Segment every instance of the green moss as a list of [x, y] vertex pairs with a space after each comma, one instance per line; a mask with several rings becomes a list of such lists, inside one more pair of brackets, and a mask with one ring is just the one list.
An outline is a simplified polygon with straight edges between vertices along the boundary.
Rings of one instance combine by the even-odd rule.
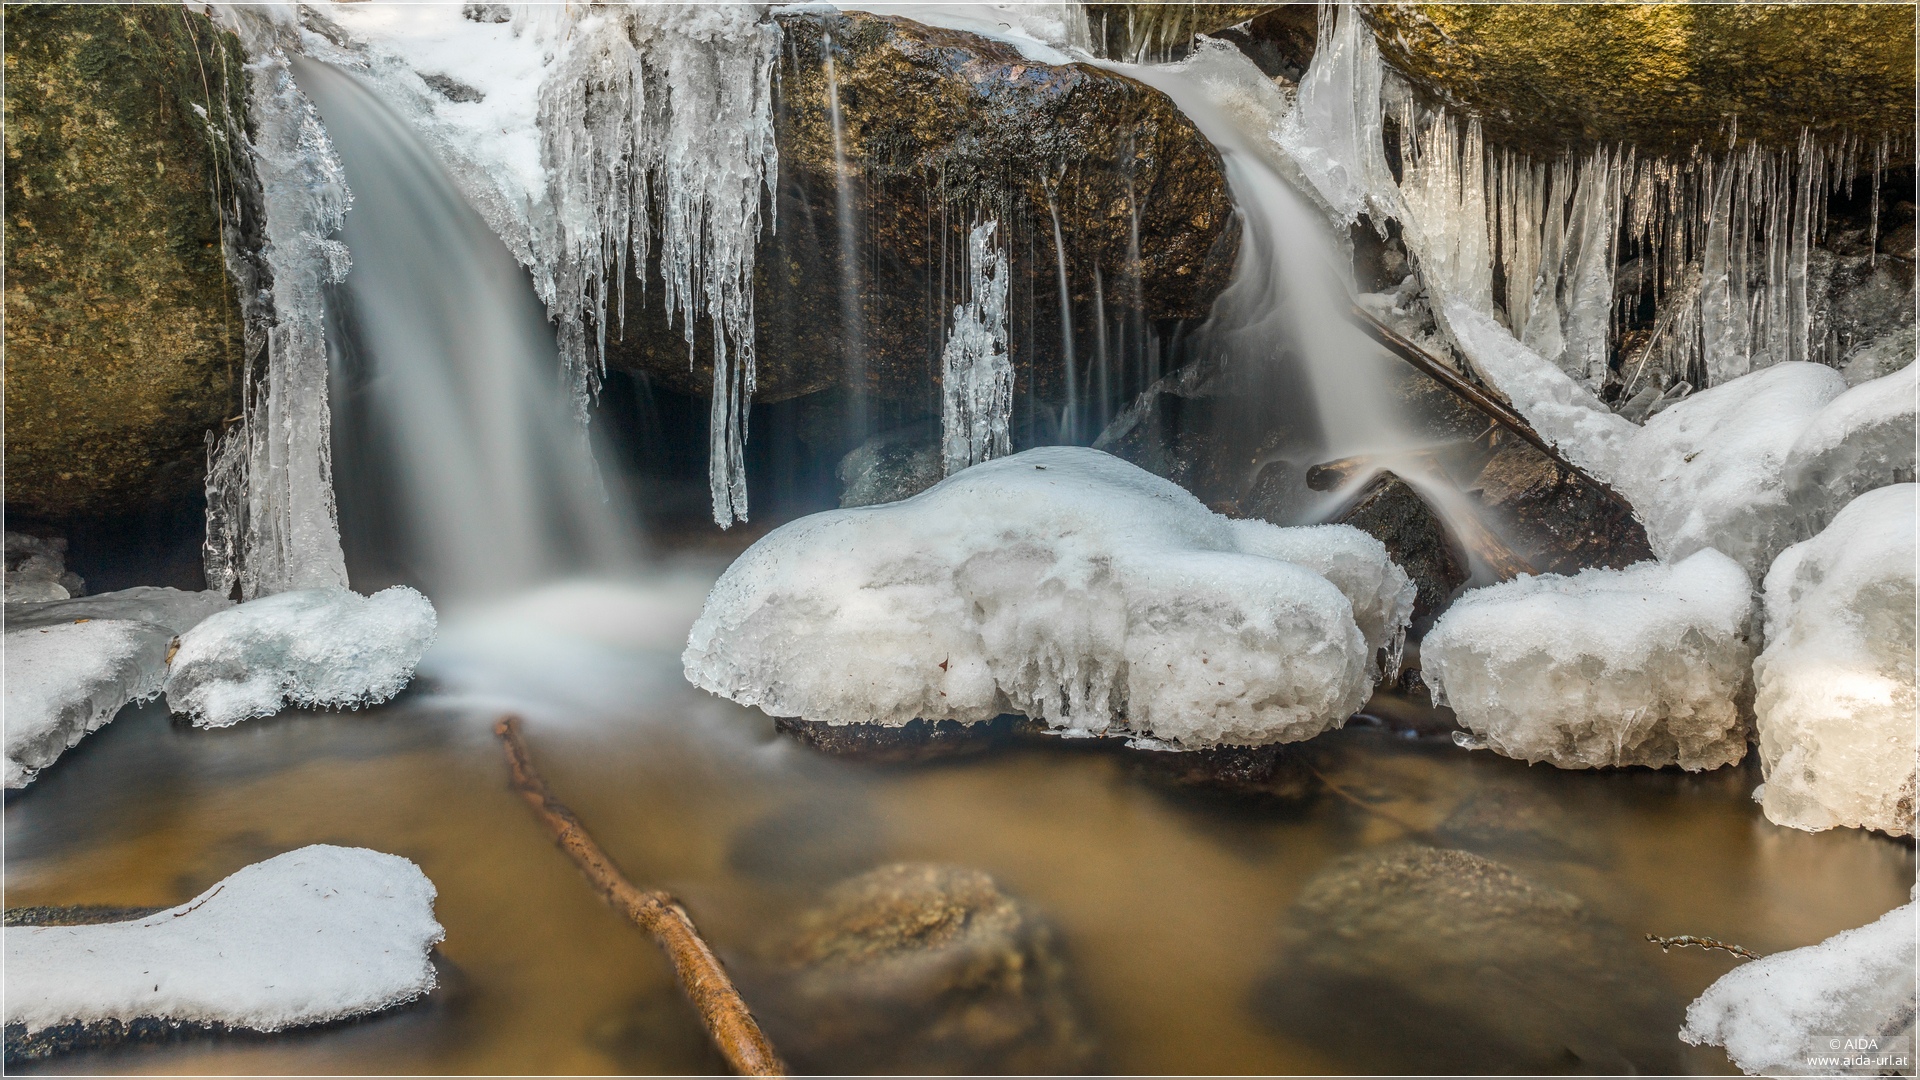
[[229, 187], [220, 143], [194, 106], [218, 118], [241, 111], [237, 42], [182, 6], [10, 5], [6, 6], [5, 421], [6, 502], [9, 513], [43, 522], [136, 511], [190, 497], [200, 486], [204, 432], [237, 411], [243, 349], [242, 323], [224, 265], [216, 184]]

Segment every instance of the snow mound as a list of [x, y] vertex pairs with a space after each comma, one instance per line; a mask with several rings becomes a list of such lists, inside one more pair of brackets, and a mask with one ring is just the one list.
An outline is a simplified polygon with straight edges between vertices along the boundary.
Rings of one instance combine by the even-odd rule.
[[4, 634], [4, 763], [0, 765], [6, 788], [23, 788], [66, 750], [113, 719], [123, 705], [157, 696], [166, 678], [168, 649], [175, 635], [168, 627], [125, 619], [93, 619], [41, 627], [10, 629]]
[[1377, 663], [1383, 650], [1386, 654], [1385, 672], [1390, 676], [1397, 674], [1417, 589], [1405, 573], [1392, 561], [1382, 541], [1354, 526], [1338, 525], [1280, 528], [1258, 520], [1232, 520], [1236, 543], [1242, 552], [1301, 565], [1325, 577], [1345, 595], [1352, 606], [1354, 618], [1365, 639], [1370, 660]]
[[191, 716], [196, 727], [222, 727], [278, 712], [285, 706], [354, 708], [387, 700], [406, 687], [420, 658], [435, 638], [437, 619], [430, 601], [413, 589], [397, 585], [365, 598], [343, 588], [297, 590], [257, 599], [217, 613], [184, 634], [164, 687], [170, 710]]
[[1782, 362], [1690, 396], [1650, 419], [1627, 446], [1616, 483], [1641, 516], [1656, 554], [1667, 560], [1680, 560], [1708, 546], [1735, 558], [1755, 578], [1763, 575], [1776, 554], [1803, 536], [1801, 522], [1785, 496], [1784, 471], [1790, 451], [1821, 408], [1847, 390], [1843, 378], [1833, 368], [1806, 362]]
[[1913, 833], [1916, 789], [1916, 675], [1915, 670], [1916, 514], [1920, 514], [1920, 485], [1902, 484], [1872, 491], [1854, 500], [1817, 536], [1783, 551], [1764, 581], [1768, 645], [1755, 663], [1757, 729], [1766, 781], [1761, 805], [1769, 821], [1814, 831], [1840, 825], [1878, 829], [1901, 836]]
[[269, 1032], [373, 1012], [419, 997], [436, 987], [436, 974], [427, 954], [445, 935], [433, 915], [434, 885], [408, 859], [364, 849], [314, 844], [241, 869], [187, 904], [133, 922], [57, 927], [9, 927], [4, 930], [6, 1025], [24, 1025], [28, 1034], [61, 1024], [160, 1018]]
[[1753, 652], [1749, 637], [1752, 603], [1750, 579], [1735, 561], [1709, 548], [1673, 565], [1645, 562], [1622, 570], [1587, 569], [1574, 576], [1528, 576], [1464, 594], [1438, 621], [1421, 644], [1422, 676], [1432, 690], [1486, 746], [1506, 756], [1566, 768], [1679, 765], [1693, 771], [1735, 763], [1746, 755], [1747, 730], [1734, 701], [1745, 686]]
[[233, 605], [227, 596], [214, 590], [187, 591], [166, 587], [141, 586], [118, 591], [49, 602], [7, 604], [5, 608], [6, 625], [9, 630], [69, 623], [82, 619], [108, 619], [141, 621], [165, 627], [177, 635], [183, 633], [207, 617]]
[[1815, 530], [1825, 525], [1839, 509], [1867, 490], [1916, 480], [1916, 404], [1920, 399], [1920, 366], [1911, 364], [1894, 374], [1857, 385], [1830, 401], [1802, 431], [1786, 456], [1784, 483], [1787, 500]]
[[1748, 1074], [1793, 1075], [1875, 1074], [1881, 1072], [1868, 1061], [1844, 1066], [1834, 1059], [1850, 1056], [1847, 1047], [1832, 1047], [1830, 1039], [1864, 1036], [1907, 1037], [1907, 1070], [1910, 1066], [1916, 992], [1916, 920], [1920, 918], [1920, 905], [1909, 903], [1862, 927], [1844, 931], [1818, 944], [1778, 953], [1744, 964], [1718, 979], [1689, 1008], [1680, 1037], [1690, 1044], [1723, 1046], [1732, 1062]]
[[[687, 678], [697, 686], [775, 715], [836, 723], [870, 722], [899, 726], [917, 718], [983, 721], [1005, 712], [1025, 713], [1069, 734], [1124, 734], [1187, 747], [1296, 741], [1338, 726], [1363, 703], [1369, 692], [1369, 642], [1354, 621], [1355, 608], [1376, 612], [1387, 594], [1401, 633], [1413, 590], [1381, 545], [1354, 530], [1302, 532], [1222, 518], [1176, 485], [1097, 450], [1052, 446], [976, 465], [905, 501], [817, 514], [776, 529], [743, 554], [718, 580], [682, 654]], [[1265, 553], [1292, 545], [1295, 554], [1338, 568], [1337, 580]], [[1371, 576], [1359, 565], [1372, 552]]]

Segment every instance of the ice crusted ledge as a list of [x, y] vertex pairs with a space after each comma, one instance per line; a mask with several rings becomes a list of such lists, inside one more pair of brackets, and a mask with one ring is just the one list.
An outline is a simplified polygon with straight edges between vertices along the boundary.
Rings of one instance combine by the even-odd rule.
[[365, 849], [313, 845], [241, 869], [189, 903], [133, 922], [61, 927], [11, 927], [4, 929], [6, 1026], [22, 1025], [27, 1036], [57, 1025], [157, 1018], [270, 1032], [370, 1013], [420, 997], [437, 984], [428, 951], [445, 936], [433, 914], [434, 886], [412, 861]]
[[1772, 822], [1813, 831], [1841, 825], [1878, 829], [1897, 835], [1913, 834], [1917, 789], [1915, 715], [1920, 702], [1915, 673], [1916, 515], [1920, 513], [1920, 485], [1900, 484], [1868, 492], [1846, 506], [1822, 533], [1781, 553], [1765, 580], [1767, 645], [1755, 664], [1756, 712], [1761, 760], [1767, 777], [1761, 807]]
[[276, 713], [286, 706], [356, 708], [390, 699], [405, 687], [436, 633], [437, 619], [430, 601], [413, 589], [395, 585], [368, 598], [338, 587], [289, 591], [254, 600], [217, 613], [183, 635], [164, 687], [170, 710], [190, 716], [197, 727], [221, 727]]
[[1916, 996], [1917, 934], [1920, 906], [1910, 902], [1866, 926], [1842, 932], [1819, 944], [1775, 954], [1744, 964], [1718, 979], [1689, 1007], [1681, 1038], [1689, 1043], [1723, 1046], [1732, 1062], [1748, 1074], [1785, 1075], [1880, 1074], [1879, 1068], [1844, 1068], [1815, 1060], [1814, 1055], [1846, 1056], [1847, 1051], [1830, 1051], [1827, 1036], [1907, 1036], [1906, 1074], [1911, 1068]]
[[133, 620], [101, 619], [8, 631], [5, 635], [4, 786], [22, 789], [69, 748], [113, 719], [124, 705], [158, 696], [166, 676], [167, 654], [174, 633], [167, 627]]
[[1178, 486], [1095, 449], [1053, 446], [974, 466], [903, 502], [820, 513], [780, 527], [750, 548], [716, 582], [682, 657], [693, 684], [775, 715], [835, 723], [905, 724], [915, 719], [975, 722], [1017, 711], [1074, 734], [1118, 733], [1189, 747], [1298, 741], [1342, 724], [1368, 697], [1375, 651], [1394, 646], [1407, 623], [1415, 590], [1378, 541], [1346, 526], [1293, 530], [1217, 516]]
[[1573, 576], [1525, 577], [1465, 594], [1442, 616], [1420, 645], [1423, 679], [1486, 746], [1506, 756], [1568, 768], [1675, 765], [1695, 771], [1735, 763], [1745, 756], [1748, 732], [1734, 701], [1746, 685], [1750, 662], [1751, 583], [1738, 563], [1709, 548], [1673, 565], [1647, 562], [1620, 571], [1590, 569]]

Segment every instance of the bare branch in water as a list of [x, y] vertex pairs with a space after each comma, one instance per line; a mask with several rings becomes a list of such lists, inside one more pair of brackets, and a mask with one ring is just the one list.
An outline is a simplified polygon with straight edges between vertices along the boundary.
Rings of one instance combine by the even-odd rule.
[[559, 847], [574, 861], [605, 900], [653, 937], [667, 953], [681, 987], [697, 1010], [712, 1039], [737, 1074], [748, 1076], [785, 1076], [786, 1068], [685, 910], [668, 892], [636, 888], [586, 831], [570, 809], [558, 800], [535, 770], [521, 736], [518, 717], [507, 716], [496, 722], [495, 733], [502, 740], [510, 768], [512, 785], [551, 830]]
[[1649, 933], [1645, 935], [1646, 940], [1659, 946], [1664, 953], [1675, 947], [1696, 946], [1706, 950], [1718, 949], [1748, 960], [1760, 959], [1760, 955], [1739, 945], [1727, 943], [1712, 938], [1689, 935], [1683, 935], [1672, 937], [1662, 937]]

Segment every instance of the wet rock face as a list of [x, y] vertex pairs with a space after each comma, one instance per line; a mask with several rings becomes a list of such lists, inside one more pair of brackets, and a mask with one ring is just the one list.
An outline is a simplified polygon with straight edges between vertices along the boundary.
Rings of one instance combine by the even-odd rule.
[[783, 1054], [801, 1072], [927, 1074], [1086, 1072], [1096, 1064], [1094, 1046], [1069, 992], [1066, 964], [1050, 928], [1024, 905], [1002, 893], [990, 876], [967, 868], [903, 862], [881, 867], [834, 885], [820, 905], [805, 913], [780, 958], [784, 969], [755, 1000], [756, 1013]]
[[1558, 6], [1390, 3], [1366, 6], [1384, 57], [1430, 97], [1469, 109], [1482, 117], [1489, 136], [1513, 146], [1554, 151], [1569, 142], [1632, 142], [1643, 152], [1685, 153], [1737, 114], [1740, 135], [1773, 146], [1796, 146], [1803, 125], [1820, 134], [1911, 133], [1915, 76], [1911, 8], [1901, 5], [1586, 5]]
[[1438, 612], [1468, 579], [1467, 555], [1456, 539], [1450, 535], [1441, 519], [1409, 485], [1391, 473], [1383, 473], [1363, 490], [1333, 520], [1360, 528], [1384, 542], [1393, 560], [1405, 570], [1418, 588], [1413, 613], [1416, 619]]
[[6, 509], [17, 519], [53, 522], [142, 511], [194, 497], [202, 485], [205, 433], [238, 411], [244, 332], [221, 250], [222, 220], [213, 193], [218, 180], [229, 218], [237, 213], [231, 169], [194, 107], [222, 117], [221, 94], [236, 116], [242, 108], [238, 45], [201, 15], [170, 7], [48, 5], [10, 10], [6, 38]]
[[1256, 1008], [1281, 1030], [1305, 1032], [1353, 1049], [1356, 1068], [1421, 1073], [1671, 1073], [1682, 1071], [1676, 1032], [1684, 1004], [1634, 949], [1634, 937], [1593, 917], [1577, 897], [1529, 880], [1503, 864], [1467, 852], [1407, 845], [1369, 851], [1338, 861], [1306, 885], [1287, 917], [1281, 954], [1256, 996]]
[[[966, 278], [965, 235], [979, 213], [998, 215], [1011, 259], [1010, 349], [1016, 370], [1016, 423], [1032, 431], [1031, 414], [1065, 398], [1064, 355], [1053, 214], [1059, 215], [1080, 367], [1095, 352], [1095, 310], [1104, 315], [1109, 336], [1140, 341], [1145, 328], [1204, 316], [1230, 273], [1239, 235], [1216, 153], [1164, 95], [1123, 77], [1083, 65], [1051, 66], [1028, 61], [1010, 47], [971, 35], [861, 13], [799, 12], [779, 16], [785, 38], [777, 71], [776, 125], [780, 157], [776, 229], [761, 235], [756, 284], [758, 402], [775, 402], [836, 387], [864, 390], [870, 432], [938, 415], [939, 357]], [[666, 326], [657, 291], [629, 281], [624, 340], [609, 344], [610, 362], [682, 394], [708, 393], [712, 351], [703, 326], [691, 362], [681, 328]], [[837, 168], [826, 68], [834, 62], [845, 174]], [[842, 264], [842, 224], [851, 224], [852, 276]], [[854, 221], [843, 223], [837, 207], [844, 178]]]

